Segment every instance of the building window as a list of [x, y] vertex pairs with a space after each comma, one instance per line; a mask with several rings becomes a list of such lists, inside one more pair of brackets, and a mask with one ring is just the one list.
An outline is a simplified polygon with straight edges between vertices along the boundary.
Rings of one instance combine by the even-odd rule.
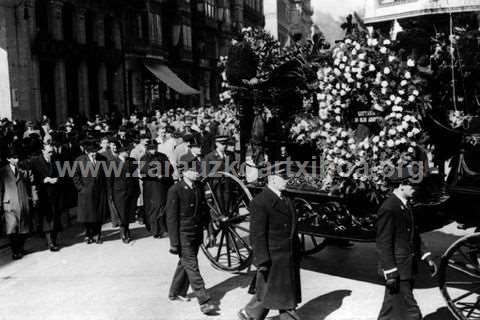
[[205, 5], [205, 9], [204, 11], [206, 16], [209, 18], [215, 19], [216, 17], [216, 11], [217, 11], [216, 7], [215, 0], [205, 0], [204, 5]]
[[114, 24], [113, 17], [109, 15], [107, 15], [106, 17], [105, 15], [104, 25], [104, 29], [105, 47], [109, 49], [113, 49], [115, 47], [115, 43]]
[[192, 47], [192, 36], [191, 27], [186, 25], [183, 25], [182, 28], [182, 40], [184, 48], [191, 49]]
[[85, 16], [85, 24], [86, 42], [89, 43], [95, 43], [96, 41], [95, 34], [96, 24], [94, 12], [88, 11]]
[[49, 2], [44, 0], [40, 0], [38, 1], [37, 1], [35, 6], [36, 22], [39, 33], [44, 34], [48, 34], [49, 30], [49, 23], [48, 19], [49, 15]]
[[65, 3], [62, 9], [62, 23], [63, 37], [65, 41], [72, 41], [74, 37], [73, 24], [73, 16], [74, 8], [72, 4], [66, 3]]
[[161, 15], [159, 14], [153, 14], [152, 17], [152, 40], [157, 43], [161, 44], [162, 42], [162, 30]]

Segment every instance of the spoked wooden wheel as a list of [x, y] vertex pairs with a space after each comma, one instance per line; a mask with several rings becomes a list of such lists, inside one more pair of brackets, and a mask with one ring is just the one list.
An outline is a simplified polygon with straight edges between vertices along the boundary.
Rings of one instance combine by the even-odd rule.
[[217, 268], [222, 270], [231, 272], [243, 270], [249, 266], [251, 262], [251, 255], [252, 251], [249, 245], [249, 204], [252, 198], [251, 194], [247, 187], [236, 177], [228, 173], [220, 172], [214, 177], [207, 177], [203, 180], [205, 187], [205, 195], [211, 218], [210, 222], [204, 233], [204, 238], [201, 248], [204, 253], [213, 265]]
[[447, 303], [449, 309], [458, 320], [467, 320], [480, 319], [480, 233], [476, 233], [461, 238], [448, 248], [442, 257], [439, 273], [439, 285], [442, 293]]
[[297, 220], [299, 227], [299, 235], [301, 254], [305, 256], [311, 255], [316, 253], [320, 251], [325, 248], [326, 244], [324, 238], [315, 235], [301, 226], [311, 226], [315, 227], [315, 224], [318, 224], [318, 214], [314, 210], [312, 206], [309, 202], [302, 198], [294, 198], [293, 200], [297, 215]]

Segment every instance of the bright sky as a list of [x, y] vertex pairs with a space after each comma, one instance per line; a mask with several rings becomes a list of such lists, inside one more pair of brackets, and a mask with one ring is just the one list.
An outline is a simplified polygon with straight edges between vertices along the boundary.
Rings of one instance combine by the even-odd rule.
[[312, 6], [314, 7], [314, 11], [317, 12], [329, 13], [336, 18], [345, 17], [348, 13], [352, 13], [354, 11], [361, 11], [364, 5], [365, 0], [311, 0]]

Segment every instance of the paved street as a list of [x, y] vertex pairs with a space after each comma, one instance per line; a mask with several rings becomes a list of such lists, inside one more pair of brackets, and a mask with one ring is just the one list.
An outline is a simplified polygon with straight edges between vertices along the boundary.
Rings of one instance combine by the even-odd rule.
[[[169, 284], [177, 259], [168, 253], [168, 240], [148, 237], [142, 226], [136, 224], [134, 234], [138, 239], [127, 246], [118, 240], [118, 231], [109, 229], [109, 224], [104, 226], [105, 241], [103, 245], [82, 243], [81, 229], [74, 227], [68, 231], [68, 239], [62, 240], [68, 244], [58, 254], [45, 251], [41, 239], [35, 238], [27, 242], [27, 250], [34, 251], [19, 261], [11, 262], [9, 249], [2, 250], [0, 261], [0, 319], [10, 320], [15, 319], [106, 319], [119, 320], [126, 319], [187, 320], [207, 319], [236, 320], [236, 313], [251, 297], [246, 293], [250, 276], [243, 274], [230, 274], [213, 269], [200, 253], [200, 267], [210, 292], [214, 299], [220, 302], [219, 316], [208, 317], [201, 314], [195, 301], [187, 303], [170, 302], [167, 298]], [[374, 244], [356, 244], [353, 248], [345, 249], [332, 247], [304, 260], [302, 269], [303, 303], [298, 310], [304, 320], [334, 319], [339, 320], [352, 320], [375, 319], [382, 299], [383, 289], [376, 276]], [[439, 291], [434, 282], [425, 276], [418, 281], [415, 293], [426, 320], [451, 320]], [[453, 224], [441, 230], [426, 234], [425, 238], [437, 257], [460, 233]]]

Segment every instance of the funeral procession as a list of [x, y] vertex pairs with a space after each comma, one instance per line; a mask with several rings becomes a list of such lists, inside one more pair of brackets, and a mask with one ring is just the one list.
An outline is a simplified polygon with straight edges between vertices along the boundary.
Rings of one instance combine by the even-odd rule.
[[480, 320], [480, 0], [0, 0], [0, 320], [205, 320]]

